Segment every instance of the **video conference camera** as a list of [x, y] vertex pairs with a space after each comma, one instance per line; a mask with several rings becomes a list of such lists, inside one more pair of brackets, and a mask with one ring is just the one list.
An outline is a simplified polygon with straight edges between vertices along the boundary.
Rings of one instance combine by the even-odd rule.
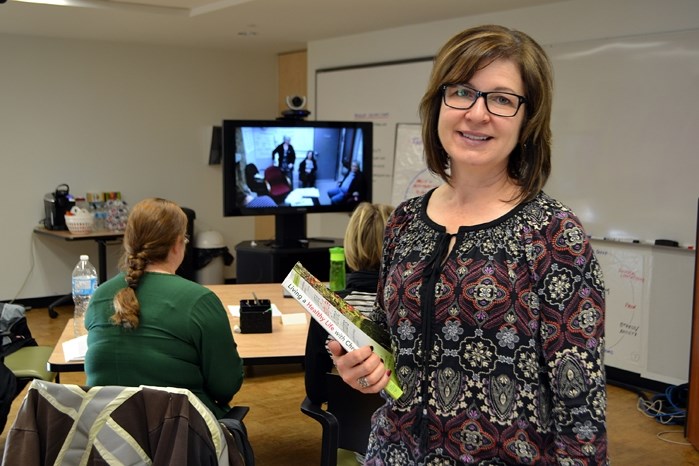
[[306, 96], [286, 96], [286, 103], [289, 109], [296, 110], [302, 110], [306, 103]]
[[287, 105], [290, 109], [282, 111], [282, 119], [287, 119], [300, 120], [306, 118], [311, 112], [305, 109], [304, 108], [306, 104], [306, 97], [294, 95], [295, 96], [286, 96], [285, 100]]

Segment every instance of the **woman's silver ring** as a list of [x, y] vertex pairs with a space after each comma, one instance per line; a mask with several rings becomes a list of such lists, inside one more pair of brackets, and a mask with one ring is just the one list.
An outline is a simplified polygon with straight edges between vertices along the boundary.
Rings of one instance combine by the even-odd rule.
[[357, 379], [357, 382], [360, 387], [364, 389], [369, 387], [370, 384], [369, 383], [366, 379], [366, 377], [362, 376]]

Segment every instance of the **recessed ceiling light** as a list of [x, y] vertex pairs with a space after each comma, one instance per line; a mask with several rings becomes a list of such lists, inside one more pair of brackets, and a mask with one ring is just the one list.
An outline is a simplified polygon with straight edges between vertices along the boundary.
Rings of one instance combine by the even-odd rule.
[[250, 2], [255, 0], [224, 0], [216, 1], [193, 8], [188, 8], [168, 6], [163, 6], [124, 1], [100, 0], [12, 0], [20, 2], [60, 6], [113, 9], [139, 11], [149, 13], [183, 15], [192, 17]]
[[108, 9], [121, 10], [127, 10], [163, 14], [186, 15], [190, 15], [190, 10], [187, 8], [153, 5], [131, 2], [104, 0], [13, 0], [19, 2], [51, 5], [86, 8]]

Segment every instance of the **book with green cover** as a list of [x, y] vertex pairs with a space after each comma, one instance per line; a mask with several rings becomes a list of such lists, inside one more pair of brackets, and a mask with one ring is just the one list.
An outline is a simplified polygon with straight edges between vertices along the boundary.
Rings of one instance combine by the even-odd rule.
[[282, 285], [331, 336], [341, 343], [348, 352], [363, 346], [372, 346], [374, 351], [383, 361], [386, 368], [392, 371], [390, 381], [384, 390], [395, 399], [399, 399], [403, 392], [398, 382], [395, 371], [395, 360], [393, 354], [390, 350], [390, 336], [386, 330], [371, 320], [367, 318], [326, 286], [303, 267], [301, 263], [297, 262], [283, 282]]

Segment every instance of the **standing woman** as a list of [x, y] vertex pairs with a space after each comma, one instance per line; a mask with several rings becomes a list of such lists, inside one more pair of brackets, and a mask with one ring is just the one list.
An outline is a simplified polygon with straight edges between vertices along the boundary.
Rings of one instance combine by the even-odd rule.
[[276, 146], [272, 153], [273, 164], [280, 168], [280, 169], [288, 179], [290, 185], [293, 190], [293, 169], [296, 157], [294, 148], [290, 142], [290, 136], [285, 135], [283, 138], [283, 142]]
[[88, 348], [85, 361], [87, 384], [91, 386], [113, 385], [130, 386], [149, 385], [188, 388], [219, 418], [224, 417], [229, 409], [228, 403], [241, 387], [243, 379], [243, 368], [232, 333], [226, 311], [217, 296], [208, 289], [174, 274], [184, 258], [186, 244], [190, 241], [186, 236], [187, 216], [177, 204], [163, 199], [151, 198], [137, 203], [130, 212], [123, 240], [122, 272], [99, 286], [90, 301], [85, 321], [88, 332]]
[[[550, 120], [552, 104], [552, 70], [545, 52], [535, 41], [521, 32], [491, 25], [468, 29], [451, 38], [437, 54], [428, 87], [420, 105], [427, 167], [445, 181], [440, 187], [399, 205], [387, 225], [374, 319], [389, 328], [396, 361], [395, 371], [405, 394], [398, 400], [389, 399], [373, 418], [366, 464], [439, 465], [471, 464], [488, 465], [607, 465], [606, 392], [604, 365], [604, 287], [601, 271], [580, 221], [571, 210], [542, 191], [550, 172]], [[386, 386], [389, 372], [368, 346], [346, 354], [336, 342], [328, 344], [344, 381], [365, 393], [379, 392]]]

